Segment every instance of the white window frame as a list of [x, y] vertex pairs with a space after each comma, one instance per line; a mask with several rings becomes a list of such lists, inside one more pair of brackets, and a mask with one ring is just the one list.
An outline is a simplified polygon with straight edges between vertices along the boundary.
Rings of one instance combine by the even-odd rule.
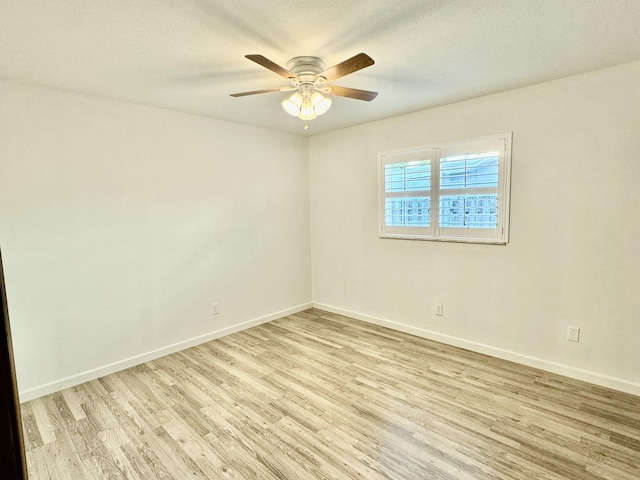
[[[378, 154], [379, 174], [379, 238], [389, 238], [491, 244], [507, 245], [509, 238], [509, 218], [512, 132], [505, 133], [449, 142], [382, 152]], [[496, 228], [459, 228], [439, 226], [440, 197], [451, 195], [483, 194], [484, 188], [446, 189], [440, 189], [440, 175], [441, 153], [450, 149], [471, 147], [475, 144], [494, 141], [499, 147], [497, 199], [497, 217]], [[385, 166], [388, 165], [414, 161], [429, 161], [431, 165], [429, 190], [398, 192], [387, 192], [385, 186]], [[415, 197], [419, 195], [430, 197], [430, 223], [428, 227], [407, 225], [401, 226], [386, 225], [385, 216], [386, 200], [390, 198]]]

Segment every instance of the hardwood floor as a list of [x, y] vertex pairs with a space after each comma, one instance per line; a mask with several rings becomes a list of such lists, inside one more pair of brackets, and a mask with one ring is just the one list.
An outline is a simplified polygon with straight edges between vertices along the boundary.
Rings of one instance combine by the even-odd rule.
[[316, 310], [308, 310], [23, 404], [22, 411], [30, 479], [355, 479], [640, 479], [640, 398]]

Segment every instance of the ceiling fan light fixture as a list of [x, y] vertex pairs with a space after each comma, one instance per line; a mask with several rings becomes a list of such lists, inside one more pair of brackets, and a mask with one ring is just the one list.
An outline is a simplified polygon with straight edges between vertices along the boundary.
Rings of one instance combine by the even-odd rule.
[[331, 106], [332, 102], [331, 99], [327, 98], [323, 96], [320, 93], [316, 92], [311, 96], [311, 101], [314, 106], [317, 115], [321, 115], [327, 112]]
[[301, 106], [303, 102], [303, 98], [300, 94], [296, 92], [290, 97], [282, 102], [282, 106], [285, 111], [289, 114], [293, 116], [299, 116]]
[[311, 120], [316, 118], [317, 116], [316, 110], [310, 98], [305, 98], [302, 103], [299, 111], [298, 118], [305, 120]]
[[317, 116], [326, 113], [330, 107], [332, 103], [330, 99], [323, 96], [319, 93], [315, 92], [311, 95], [301, 95], [298, 91], [290, 97], [282, 101], [282, 107], [289, 115], [296, 116], [303, 120], [311, 120], [317, 118]]

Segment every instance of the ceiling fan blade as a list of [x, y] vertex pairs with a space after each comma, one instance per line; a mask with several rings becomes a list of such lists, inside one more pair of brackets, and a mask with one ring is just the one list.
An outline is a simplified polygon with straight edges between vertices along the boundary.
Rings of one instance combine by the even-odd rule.
[[261, 55], [254, 54], [250, 55], [245, 55], [246, 58], [266, 68], [287, 79], [296, 77], [296, 75], [290, 72], [285, 68], [280, 66], [263, 56]]
[[345, 87], [337, 86], [329, 86], [330, 90], [326, 92], [330, 94], [359, 100], [370, 101], [377, 97], [378, 92], [368, 91]]
[[264, 89], [260, 90], [243, 92], [230, 94], [230, 96], [235, 97], [239, 97], [258, 94], [276, 92], [288, 91], [295, 90], [295, 87], [282, 87], [280, 88]]
[[374, 60], [365, 53], [360, 53], [326, 70], [318, 75], [324, 77], [329, 81], [331, 81], [344, 76], [350, 74], [374, 64]]

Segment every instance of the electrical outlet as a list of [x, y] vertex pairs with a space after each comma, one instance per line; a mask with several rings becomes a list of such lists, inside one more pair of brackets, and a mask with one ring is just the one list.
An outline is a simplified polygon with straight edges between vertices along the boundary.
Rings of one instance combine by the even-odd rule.
[[439, 303], [435, 305], [435, 314], [438, 316], [443, 316], [443, 304], [441, 303]]
[[575, 327], [569, 326], [567, 332], [567, 340], [570, 341], [575, 342], [579, 342], [580, 331], [580, 327]]
[[219, 314], [219, 304], [217, 303], [212, 303], [211, 306], [211, 315], [215, 315]]

